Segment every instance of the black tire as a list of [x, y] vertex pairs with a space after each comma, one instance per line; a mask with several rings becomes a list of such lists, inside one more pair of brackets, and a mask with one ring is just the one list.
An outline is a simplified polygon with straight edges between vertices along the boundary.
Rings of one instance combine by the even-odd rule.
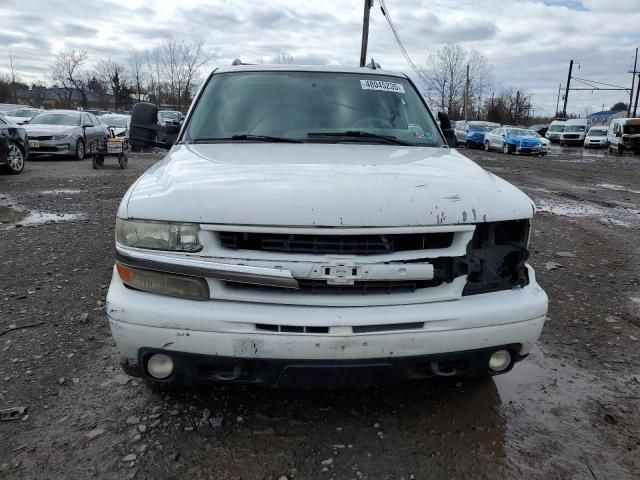
[[511, 148], [510, 150], [509, 145], [505, 142], [503, 145], [503, 153], [508, 154], [512, 153], [511, 152]]
[[622, 145], [619, 144], [617, 148], [617, 152], [616, 152], [618, 156], [619, 156], [623, 155], [624, 149], [623, 151]]
[[102, 155], [93, 155], [92, 158], [92, 165], [94, 169], [98, 169], [99, 167], [104, 165], [104, 156]]
[[84, 159], [86, 151], [85, 146], [84, 140], [80, 139], [77, 140], [75, 150], [74, 159], [79, 161]]
[[8, 147], [6, 168], [10, 174], [18, 174], [22, 172], [24, 168], [25, 158], [24, 153], [19, 145], [14, 142], [10, 142]]
[[118, 157], [118, 161], [119, 163], [120, 169], [126, 169], [128, 164], [128, 158], [127, 156], [123, 154]]
[[489, 141], [485, 141], [484, 144], [484, 149], [486, 152], [490, 152], [491, 150], [491, 149]]

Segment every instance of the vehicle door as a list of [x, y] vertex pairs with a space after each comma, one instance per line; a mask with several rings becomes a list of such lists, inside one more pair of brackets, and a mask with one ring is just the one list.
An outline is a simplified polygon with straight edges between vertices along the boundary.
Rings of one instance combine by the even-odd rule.
[[9, 137], [10, 139], [9, 125], [0, 117], [0, 163], [6, 163], [7, 159], [9, 147]]
[[86, 145], [86, 149], [87, 153], [92, 153], [96, 151], [98, 142], [99, 141], [98, 136], [98, 123], [99, 123], [94, 115], [86, 112], [83, 116], [83, 127], [85, 138]]
[[495, 128], [486, 133], [485, 138], [485, 143], [488, 143], [490, 147], [491, 147], [494, 135], [496, 134], [496, 129]]
[[610, 125], [608, 130], [607, 137], [609, 144], [613, 146], [618, 144], [617, 132], [619, 131], [619, 124], [615, 121], [613, 121]]
[[506, 128], [501, 128], [500, 130], [500, 134], [498, 137], [498, 148], [502, 149], [504, 146], [506, 142], [506, 138], [507, 134]]
[[466, 141], [466, 136], [467, 124], [463, 122], [458, 122], [454, 131], [455, 133], [456, 138], [457, 142], [461, 143], [465, 143]]

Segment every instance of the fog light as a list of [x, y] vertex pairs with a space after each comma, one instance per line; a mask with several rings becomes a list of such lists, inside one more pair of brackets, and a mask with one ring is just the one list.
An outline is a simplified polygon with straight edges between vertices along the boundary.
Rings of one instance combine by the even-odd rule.
[[508, 368], [511, 363], [511, 356], [509, 352], [505, 350], [501, 350], [493, 353], [489, 361], [489, 368], [494, 371], [499, 372], [504, 370]]
[[168, 377], [172, 374], [174, 367], [173, 361], [168, 355], [162, 354], [154, 354], [147, 360], [147, 370], [150, 375], [155, 378], [160, 379], [164, 379]]

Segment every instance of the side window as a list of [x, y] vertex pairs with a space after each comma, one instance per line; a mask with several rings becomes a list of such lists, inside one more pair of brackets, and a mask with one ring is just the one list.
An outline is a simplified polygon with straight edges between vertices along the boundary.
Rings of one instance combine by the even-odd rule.
[[100, 124], [101, 123], [99, 119], [93, 114], [89, 114], [89, 116], [91, 120], [93, 125], [96, 126]]
[[86, 126], [93, 126], [93, 122], [92, 122], [90, 117], [89, 114], [83, 114], [83, 125]]

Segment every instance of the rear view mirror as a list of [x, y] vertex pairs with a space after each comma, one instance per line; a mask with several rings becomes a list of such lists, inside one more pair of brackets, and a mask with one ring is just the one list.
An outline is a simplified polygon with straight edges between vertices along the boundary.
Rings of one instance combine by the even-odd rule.
[[132, 149], [141, 149], [155, 147], [169, 149], [172, 147], [172, 143], [158, 141], [158, 126], [157, 122], [158, 114], [158, 109], [156, 105], [146, 102], [141, 102], [134, 105], [130, 124], [130, 134], [129, 139]]
[[454, 130], [451, 127], [451, 123], [449, 118], [447, 114], [443, 112], [438, 112], [438, 118], [440, 125], [440, 127], [444, 135], [448, 145], [452, 148], [456, 146], [456, 139]]

